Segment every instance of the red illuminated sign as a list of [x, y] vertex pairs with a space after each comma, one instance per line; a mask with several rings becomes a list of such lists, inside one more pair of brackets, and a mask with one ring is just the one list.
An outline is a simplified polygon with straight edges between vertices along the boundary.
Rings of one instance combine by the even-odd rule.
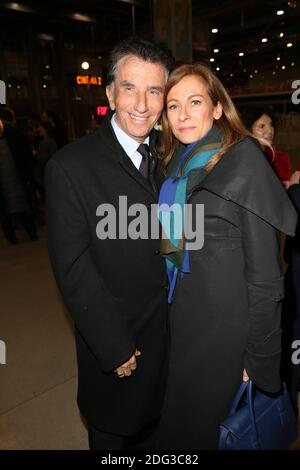
[[97, 115], [100, 116], [105, 116], [107, 112], [108, 108], [108, 106], [98, 106], [97, 109]]

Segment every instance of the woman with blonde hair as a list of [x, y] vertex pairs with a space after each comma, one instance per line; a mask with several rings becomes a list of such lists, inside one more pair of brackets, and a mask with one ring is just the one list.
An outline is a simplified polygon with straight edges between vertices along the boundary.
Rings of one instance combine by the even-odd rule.
[[[165, 94], [163, 157], [167, 168], [167, 178], [160, 192], [160, 217], [163, 228], [162, 255], [166, 258], [170, 287], [169, 291], [171, 340], [168, 378], [158, 442], [161, 449], [216, 449], [218, 445], [218, 426], [228, 415], [232, 401], [242, 380], [252, 379], [256, 386], [267, 392], [278, 392], [281, 385], [279, 373], [281, 343], [280, 314], [283, 295], [283, 279], [279, 261], [279, 231], [294, 234], [296, 214], [282, 186], [263, 155], [259, 144], [244, 127], [228, 94], [220, 81], [205, 65], [182, 65], [170, 74]], [[199, 226], [197, 219], [198, 205], [204, 205], [204, 243], [202, 248], [187, 235], [187, 225]], [[173, 203], [182, 210], [169, 217]]]

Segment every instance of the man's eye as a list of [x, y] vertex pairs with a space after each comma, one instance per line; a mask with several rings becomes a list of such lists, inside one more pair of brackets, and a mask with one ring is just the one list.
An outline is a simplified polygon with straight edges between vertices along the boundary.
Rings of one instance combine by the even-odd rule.
[[128, 86], [125, 87], [125, 91], [126, 90], [130, 91], [133, 90], [133, 87], [128, 85]]
[[155, 89], [151, 89], [153, 90], [150, 90], [150, 94], [157, 95], [161, 94], [160, 93], [160, 91]]

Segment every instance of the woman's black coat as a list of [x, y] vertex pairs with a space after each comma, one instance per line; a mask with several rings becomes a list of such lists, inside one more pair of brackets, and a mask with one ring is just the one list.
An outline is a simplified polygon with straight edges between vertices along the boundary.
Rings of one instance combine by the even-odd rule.
[[170, 314], [171, 350], [166, 396], [162, 416], [159, 446], [164, 449], [215, 449], [218, 442], [218, 425], [229, 413], [231, 403], [241, 382], [244, 367], [256, 385], [268, 392], [277, 392], [280, 387], [279, 371], [281, 344], [280, 316], [283, 294], [283, 279], [279, 259], [279, 230], [292, 235], [296, 221], [296, 214], [282, 186], [256, 143], [248, 137], [229, 150], [205, 178], [189, 200], [192, 205], [204, 204], [204, 245], [202, 249], [189, 252], [191, 272], [177, 282], [174, 301]]

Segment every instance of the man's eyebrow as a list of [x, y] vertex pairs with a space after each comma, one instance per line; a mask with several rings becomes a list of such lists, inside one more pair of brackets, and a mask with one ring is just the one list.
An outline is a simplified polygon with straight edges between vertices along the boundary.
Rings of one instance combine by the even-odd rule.
[[124, 80], [120, 82], [120, 85], [123, 86], [130, 86], [134, 87], [134, 84], [126, 80]]
[[[163, 93], [164, 90], [163, 87], [154, 85], [148, 87], [148, 90], [156, 90], [162, 93]], [[135, 87], [135, 85], [133, 83], [126, 80], [124, 80], [120, 82], [121, 87], [122, 86], [126, 86]]]

